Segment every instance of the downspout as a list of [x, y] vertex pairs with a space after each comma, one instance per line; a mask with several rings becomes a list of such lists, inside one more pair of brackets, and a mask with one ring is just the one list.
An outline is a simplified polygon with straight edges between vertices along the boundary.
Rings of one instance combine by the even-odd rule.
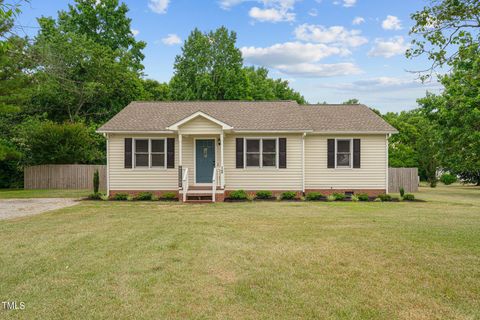
[[386, 189], [386, 194], [390, 193], [389, 192], [389, 139], [391, 135], [392, 134], [387, 134], [386, 137]]
[[106, 139], [106, 179], [107, 197], [111, 196], [110, 195], [109, 177], [110, 173], [109, 166], [109, 137], [107, 133], [105, 133], [103, 134]]
[[306, 132], [304, 132], [302, 136], [302, 192], [305, 193], [305, 144]]

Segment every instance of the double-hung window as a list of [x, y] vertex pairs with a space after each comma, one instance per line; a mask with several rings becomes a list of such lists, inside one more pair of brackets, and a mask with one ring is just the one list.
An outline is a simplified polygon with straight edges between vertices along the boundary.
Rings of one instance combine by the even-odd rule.
[[246, 167], [277, 167], [277, 139], [258, 138], [260, 139], [246, 139]]
[[166, 154], [165, 149], [166, 148], [165, 139], [134, 139], [134, 159], [135, 167], [146, 168], [158, 168], [165, 167], [166, 158]]
[[352, 166], [352, 140], [350, 139], [337, 139], [336, 142], [336, 167], [339, 168], [351, 168]]

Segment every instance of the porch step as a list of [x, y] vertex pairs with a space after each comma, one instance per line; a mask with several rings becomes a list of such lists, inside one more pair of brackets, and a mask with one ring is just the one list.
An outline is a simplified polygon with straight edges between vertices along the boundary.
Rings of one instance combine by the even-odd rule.
[[201, 194], [193, 194], [187, 193], [187, 197], [186, 202], [191, 203], [210, 203], [214, 201], [212, 201], [212, 197], [211, 195]]

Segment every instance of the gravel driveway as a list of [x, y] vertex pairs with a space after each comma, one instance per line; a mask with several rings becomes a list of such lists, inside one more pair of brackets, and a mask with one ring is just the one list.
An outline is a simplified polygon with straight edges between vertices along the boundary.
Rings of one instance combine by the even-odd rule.
[[0, 220], [14, 218], [42, 213], [48, 211], [62, 208], [72, 206], [79, 203], [77, 199], [61, 198], [39, 198], [35, 199], [4, 199], [0, 200]]

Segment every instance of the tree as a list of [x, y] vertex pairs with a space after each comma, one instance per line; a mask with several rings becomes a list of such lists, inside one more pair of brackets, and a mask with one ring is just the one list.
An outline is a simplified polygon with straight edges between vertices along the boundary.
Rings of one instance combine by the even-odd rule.
[[441, 82], [445, 88], [444, 92], [439, 96], [429, 95], [419, 101], [428, 117], [438, 127], [442, 152], [442, 167], [453, 173], [458, 175], [466, 181], [480, 185], [480, 54], [479, 45], [466, 48], [462, 48], [459, 54], [462, 58], [453, 62], [453, 71], [449, 74], [441, 77]]
[[461, 50], [479, 42], [480, 32], [480, 2], [477, 0], [431, 0], [430, 5], [412, 14], [411, 17], [415, 23], [410, 31], [410, 35], [416, 37], [412, 42], [412, 47], [408, 49], [406, 55], [410, 58], [425, 56], [432, 62], [429, 68], [419, 71], [423, 80], [430, 77], [435, 70], [446, 65], [452, 66], [457, 60], [461, 58], [459, 54]]
[[144, 58], [142, 51], [146, 46], [145, 42], [136, 40], [131, 30], [131, 19], [127, 17], [128, 7], [124, 2], [120, 4], [118, 0], [75, 0], [75, 5], [68, 5], [68, 11], [59, 11], [55, 28], [66, 33], [74, 33], [78, 35], [84, 35], [96, 43], [109, 48], [116, 54], [118, 58], [125, 59], [133, 70], [143, 70], [142, 62]]
[[147, 80], [143, 80], [144, 98], [145, 100], [162, 101], [166, 101], [171, 100], [171, 95], [170, 88], [168, 83], [161, 83], [155, 80], [149, 79], [145, 79]]
[[174, 75], [170, 83], [172, 95], [175, 100], [219, 100], [238, 99], [239, 96], [243, 97], [246, 83], [246, 80], [242, 71], [242, 65], [243, 61], [240, 50], [235, 47], [236, 39], [236, 33], [228, 31], [224, 26], [214, 31], [207, 33], [203, 33], [196, 29], [192, 31], [182, 48], [182, 54], [176, 56], [174, 66]]
[[353, 105], [360, 104], [359, 100], [355, 98], [351, 98], [353, 99], [350, 99], [346, 101], [345, 101], [341, 104], [348, 105]]

